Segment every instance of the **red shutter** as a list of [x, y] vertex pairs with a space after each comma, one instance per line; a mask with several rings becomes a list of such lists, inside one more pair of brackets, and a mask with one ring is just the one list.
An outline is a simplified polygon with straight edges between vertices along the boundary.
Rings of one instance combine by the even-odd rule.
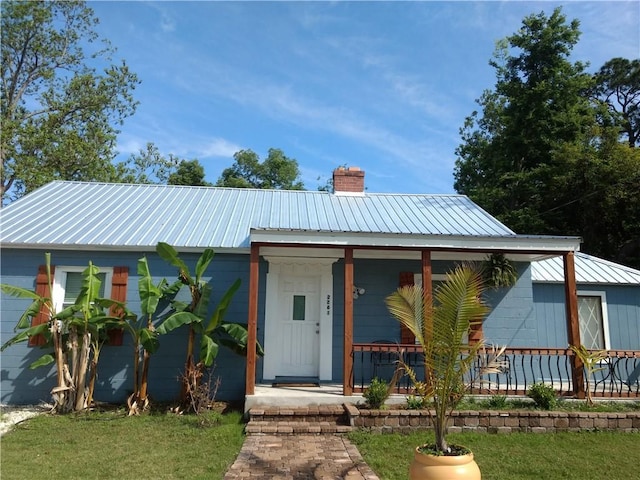
[[[125, 267], [114, 267], [113, 272], [112, 280], [111, 299], [121, 302], [126, 302], [128, 274], [128, 267], [124, 266]], [[123, 329], [111, 329], [108, 331], [109, 339], [109, 345], [120, 346], [123, 344]], [[118, 308], [114, 307], [111, 311], [111, 315], [117, 316], [121, 313]]]
[[[410, 330], [403, 325], [400, 325], [400, 332], [401, 344], [415, 344], [415, 337]], [[402, 287], [407, 286], [414, 285], [414, 272], [401, 272], [399, 278], [399, 286]]]
[[[51, 298], [51, 293], [49, 290], [46, 265], [41, 265], [38, 269], [38, 273], [36, 279], [36, 286], [35, 293], [42, 297]], [[49, 322], [50, 313], [47, 307], [43, 306], [38, 314], [32, 318], [31, 326], [35, 326]], [[29, 346], [43, 346], [46, 342], [44, 335], [35, 335], [37, 336], [30, 337], [28, 343]], [[54, 266], [50, 266], [51, 280], [53, 283], [53, 277], [55, 268]]]

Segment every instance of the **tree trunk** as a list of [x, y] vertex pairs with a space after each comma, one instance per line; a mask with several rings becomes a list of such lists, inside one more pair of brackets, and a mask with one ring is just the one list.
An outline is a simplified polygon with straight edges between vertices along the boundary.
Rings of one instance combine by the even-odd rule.
[[195, 367], [193, 356], [193, 353], [195, 341], [195, 330], [190, 325], [187, 349], [187, 354], [181, 388], [179, 400], [181, 404], [185, 404], [188, 400], [188, 393], [191, 389], [190, 380], [193, 376]]
[[142, 369], [142, 373], [139, 392], [138, 396], [140, 401], [143, 405], [143, 407], [146, 407], [147, 401], [148, 379], [148, 374], [150, 359], [150, 355], [147, 350], [144, 350], [143, 364]]
[[85, 394], [86, 382], [90, 350], [90, 334], [84, 331], [81, 342], [77, 342], [77, 334], [76, 337], [76, 347], [80, 350], [77, 356], [77, 364], [73, 373], [74, 380], [76, 385], [75, 404], [74, 411], [80, 411], [86, 408], [86, 398]]

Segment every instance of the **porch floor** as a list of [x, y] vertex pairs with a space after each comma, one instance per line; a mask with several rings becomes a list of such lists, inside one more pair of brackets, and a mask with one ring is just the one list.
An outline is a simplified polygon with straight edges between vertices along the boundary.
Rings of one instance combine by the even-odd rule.
[[[275, 387], [271, 384], [256, 384], [254, 395], [246, 395], [244, 409], [245, 413], [255, 406], [279, 406], [296, 407], [326, 405], [359, 404], [365, 403], [362, 394], [354, 394], [350, 396], [343, 396], [343, 384], [321, 384], [317, 386], [295, 386], [281, 385]], [[406, 395], [399, 395], [394, 394], [386, 401], [391, 404], [406, 402]]]

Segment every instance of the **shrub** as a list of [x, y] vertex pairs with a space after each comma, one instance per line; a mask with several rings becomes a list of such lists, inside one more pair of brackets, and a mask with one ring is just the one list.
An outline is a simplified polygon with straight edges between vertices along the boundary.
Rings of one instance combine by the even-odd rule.
[[488, 405], [490, 408], [497, 409], [505, 409], [507, 405], [507, 399], [506, 395], [493, 395], [488, 401]]
[[378, 378], [373, 378], [371, 381], [370, 386], [363, 391], [363, 396], [370, 408], [374, 409], [378, 409], [383, 406], [389, 395], [389, 391], [387, 383], [383, 380]]
[[416, 395], [410, 395], [406, 397], [407, 407], [410, 410], [416, 410], [423, 409], [427, 407], [429, 402], [427, 398]]
[[527, 396], [535, 402], [536, 406], [544, 410], [552, 410], [557, 404], [556, 393], [552, 387], [541, 382], [539, 382], [530, 386], [527, 392]]

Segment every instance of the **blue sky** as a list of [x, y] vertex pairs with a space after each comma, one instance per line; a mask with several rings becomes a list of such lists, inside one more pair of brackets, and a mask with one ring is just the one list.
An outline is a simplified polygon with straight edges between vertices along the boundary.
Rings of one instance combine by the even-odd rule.
[[119, 159], [127, 158], [152, 141], [164, 155], [171, 153], [185, 159], [197, 159], [204, 165], [209, 181], [215, 182], [223, 169], [233, 164], [233, 154], [240, 149], [252, 149], [263, 159], [271, 147], [282, 149], [287, 156], [298, 160], [306, 188], [312, 190], [325, 183], [337, 165], [357, 166], [366, 171], [365, 183], [369, 192], [452, 193], [455, 149], [460, 142], [459, 130], [483, 90], [495, 86], [495, 74], [489, 63], [497, 40], [517, 32], [525, 15], [543, 11], [549, 15], [560, 4], [566, 17], [580, 19], [582, 38], [573, 53], [573, 59], [589, 62], [591, 72], [613, 57], [638, 58], [640, 54], [640, 1], [532, 2], [527, 1], [489, 2], [185, 2], [88, 2], [101, 22], [97, 31], [118, 49], [115, 59], [123, 58], [143, 82], [133, 94], [140, 104], [135, 115], [127, 119], [118, 138]]

